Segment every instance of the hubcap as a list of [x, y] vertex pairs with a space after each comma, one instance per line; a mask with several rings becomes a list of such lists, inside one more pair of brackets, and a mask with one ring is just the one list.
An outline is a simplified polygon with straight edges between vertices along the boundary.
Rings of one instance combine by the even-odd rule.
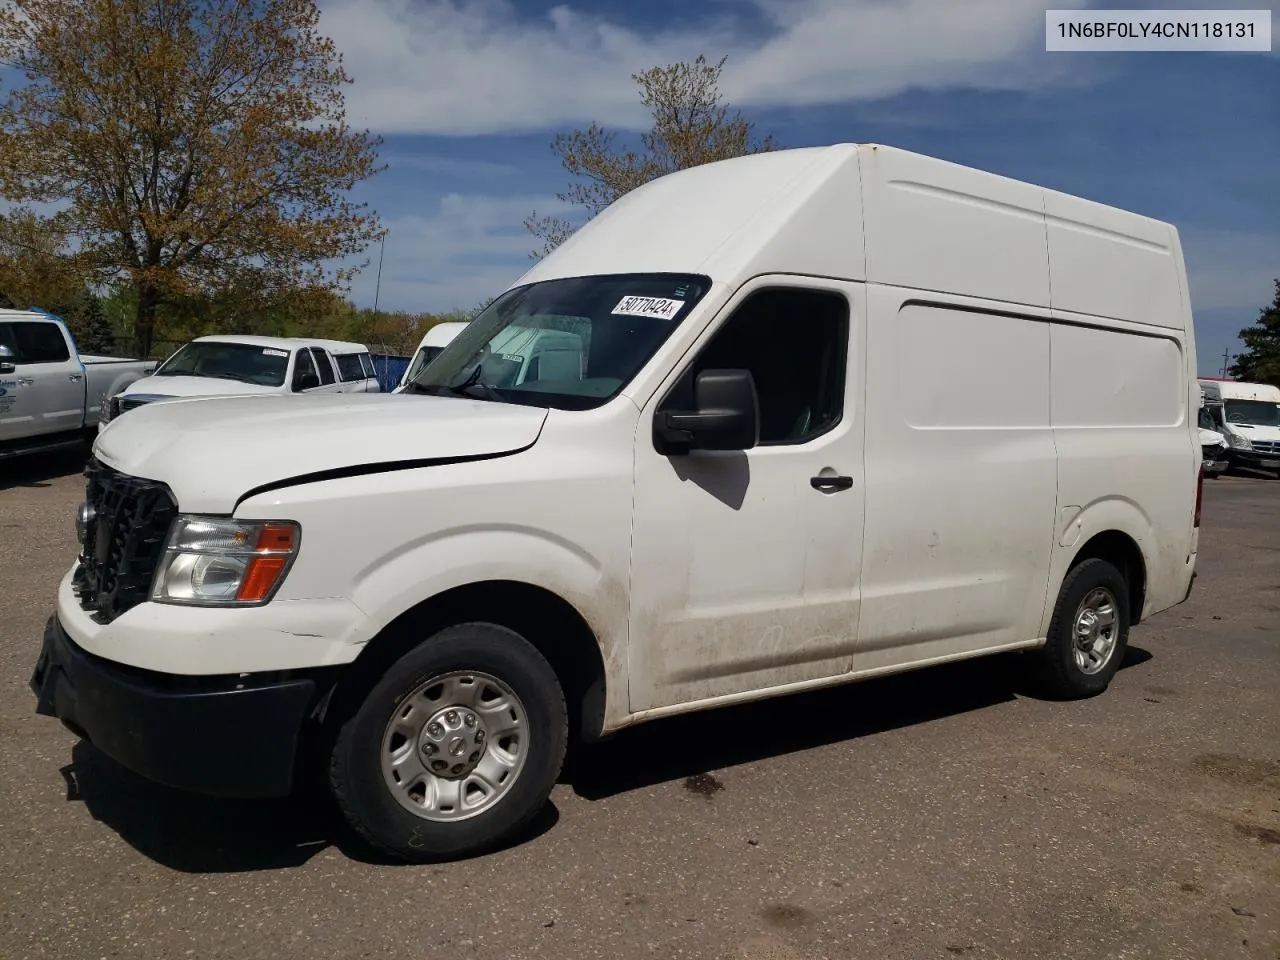
[[1073, 653], [1077, 667], [1086, 675], [1094, 675], [1106, 667], [1116, 649], [1119, 627], [1116, 612], [1117, 603], [1111, 592], [1103, 588], [1097, 588], [1086, 595], [1078, 608], [1073, 629]]
[[527, 716], [524, 706], [511, 688], [488, 674], [456, 672], [435, 677], [415, 688], [396, 708], [384, 731], [381, 764], [385, 783], [400, 804], [415, 815], [431, 821], [454, 821], [474, 816], [493, 806], [509, 791], [520, 775], [527, 753]]

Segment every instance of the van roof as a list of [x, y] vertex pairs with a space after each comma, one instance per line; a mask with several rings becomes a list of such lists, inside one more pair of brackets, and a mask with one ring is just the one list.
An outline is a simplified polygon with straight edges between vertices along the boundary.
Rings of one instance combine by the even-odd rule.
[[435, 324], [427, 330], [420, 342], [419, 349], [425, 346], [443, 346], [447, 344], [464, 328], [468, 325], [468, 321], [444, 321]]
[[518, 279], [515, 285], [576, 276], [641, 273], [701, 274], [734, 290], [753, 275], [784, 274], [868, 281], [1186, 330], [1191, 325], [1179, 240], [1170, 224], [976, 169], [879, 144], [842, 144], [767, 152], [715, 162], [675, 172], [642, 185], [614, 202]]

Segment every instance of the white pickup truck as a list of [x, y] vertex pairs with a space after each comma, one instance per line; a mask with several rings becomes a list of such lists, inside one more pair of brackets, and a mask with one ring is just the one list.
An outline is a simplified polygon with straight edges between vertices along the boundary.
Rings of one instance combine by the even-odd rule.
[[38, 451], [78, 445], [92, 439], [104, 399], [119, 392], [154, 371], [155, 361], [120, 359], [80, 354], [65, 323], [55, 316], [37, 311], [0, 310], [0, 459]]

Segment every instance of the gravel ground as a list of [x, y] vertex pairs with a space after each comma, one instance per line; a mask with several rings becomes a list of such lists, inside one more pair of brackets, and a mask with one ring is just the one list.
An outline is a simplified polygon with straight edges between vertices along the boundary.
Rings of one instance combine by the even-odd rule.
[[296, 958], [425, 957], [801, 960], [824, 958], [1280, 959], [1280, 481], [1228, 478], [1206, 482], [1200, 573], [1191, 600], [1135, 629], [1129, 659], [1106, 696], [1080, 703], [1051, 703], [1024, 696], [999, 662], [976, 662], [640, 727], [578, 756], [533, 836], [503, 852], [467, 862], [418, 868], [384, 864], [344, 833], [321, 797], [278, 802], [225, 802], [188, 796], [140, 781], [34, 710], [28, 682], [56, 582], [74, 553], [72, 513], [83, 492], [75, 458], [0, 466], [0, 958]]

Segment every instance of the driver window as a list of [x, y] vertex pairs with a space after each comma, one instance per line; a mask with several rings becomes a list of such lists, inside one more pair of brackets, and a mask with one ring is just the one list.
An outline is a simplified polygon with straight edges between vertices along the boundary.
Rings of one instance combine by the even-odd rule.
[[304, 348], [297, 351], [291, 386], [292, 392], [301, 392], [304, 388], [303, 381], [304, 375], [311, 374], [315, 379], [313, 385], [318, 381], [318, 375], [312, 362], [309, 350]]
[[747, 369], [753, 374], [759, 399], [761, 444], [802, 444], [834, 427], [842, 417], [849, 321], [849, 305], [842, 295], [832, 292], [794, 288], [776, 288], [759, 290], [749, 296], [715, 334], [662, 405], [662, 409], [694, 409], [693, 382], [700, 371], [708, 369]]
[[330, 362], [327, 356], [320, 348], [312, 347], [310, 351], [320, 377], [320, 381], [322, 385], [330, 385], [334, 383], [335, 379]]

